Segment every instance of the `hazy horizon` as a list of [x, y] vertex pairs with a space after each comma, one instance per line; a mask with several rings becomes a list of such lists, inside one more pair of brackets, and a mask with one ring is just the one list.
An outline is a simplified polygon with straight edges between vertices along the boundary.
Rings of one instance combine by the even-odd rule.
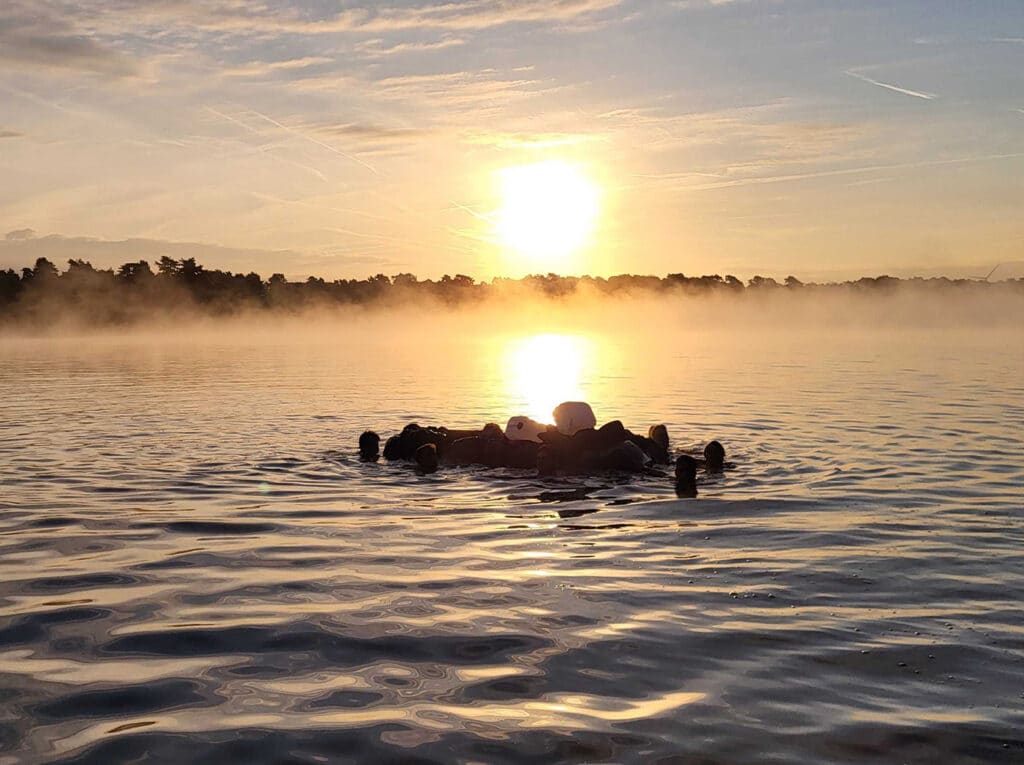
[[[126, 263], [146, 261], [154, 268], [161, 257], [192, 258], [205, 267], [240, 273], [255, 272], [267, 279], [271, 274], [270, 263], [285, 264], [285, 270], [273, 269], [273, 273], [282, 273], [289, 281], [304, 281], [309, 278], [335, 279], [364, 279], [384, 273], [368, 263], [365, 271], [336, 273], [329, 269], [321, 272], [300, 269], [322, 266], [321, 262], [292, 250], [268, 251], [207, 245], [200, 243], [132, 239], [109, 241], [87, 237], [66, 237], [59, 235], [40, 235], [32, 229], [9, 232], [0, 242], [0, 269], [10, 269], [18, 272], [33, 267], [39, 258], [47, 259], [59, 269], [65, 269], [70, 261], [84, 261], [99, 270], [116, 270]], [[963, 279], [998, 282], [1024, 278], [1024, 259], [960, 268], [891, 268], [885, 271], [857, 273], [839, 270], [819, 270], [813, 275], [785, 272], [714, 272], [721, 276], [732, 275], [745, 282], [757, 276], [775, 279], [780, 282], [791, 276], [808, 283], [825, 284], [851, 282], [860, 279], [888, 276], [900, 279]], [[474, 274], [464, 274], [482, 282], [552, 273], [566, 277], [605, 279], [633, 272], [586, 273], [563, 273], [539, 267], [536, 271], [514, 275], [494, 274], [481, 278]], [[424, 280], [453, 276], [458, 272], [441, 270], [413, 274]], [[632, 274], [662, 276], [675, 271], [656, 274], [637, 272]], [[708, 276], [707, 272], [692, 272], [686, 276]], [[390, 271], [387, 276], [399, 275], [397, 271]], [[268, 261], [271, 256], [284, 259]]]

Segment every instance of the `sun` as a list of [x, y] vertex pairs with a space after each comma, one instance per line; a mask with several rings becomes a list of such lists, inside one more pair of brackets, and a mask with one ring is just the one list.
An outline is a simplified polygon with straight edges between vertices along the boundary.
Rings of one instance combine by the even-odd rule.
[[505, 168], [499, 172], [502, 205], [495, 219], [495, 232], [500, 243], [515, 254], [537, 262], [561, 261], [582, 248], [592, 236], [599, 210], [599, 196], [597, 188], [578, 167], [561, 160], [550, 160], [542, 162]]

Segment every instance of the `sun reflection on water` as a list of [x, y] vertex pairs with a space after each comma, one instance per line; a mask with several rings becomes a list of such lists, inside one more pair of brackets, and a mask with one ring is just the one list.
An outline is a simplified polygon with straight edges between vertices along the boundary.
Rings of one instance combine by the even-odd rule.
[[523, 414], [543, 423], [551, 423], [553, 407], [564, 401], [586, 401], [595, 352], [593, 339], [582, 335], [558, 334], [546, 333], [508, 339], [504, 355], [507, 361], [507, 375], [509, 400], [520, 407], [514, 414]]

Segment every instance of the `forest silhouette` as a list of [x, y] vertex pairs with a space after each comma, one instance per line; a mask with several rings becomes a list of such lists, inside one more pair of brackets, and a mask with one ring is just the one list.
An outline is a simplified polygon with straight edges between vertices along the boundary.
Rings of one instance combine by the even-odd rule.
[[808, 294], [861, 293], [881, 295], [911, 290], [933, 294], [948, 292], [977, 294], [981, 289], [1024, 295], [1024, 278], [993, 282], [977, 279], [867, 277], [848, 282], [805, 283], [791, 275], [783, 281], [756, 275], [745, 283], [732, 275], [687, 276], [676, 272], [663, 277], [626, 274], [608, 277], [560, 276], [552, 273], [479, 281], [462, 274], [424, 281], [409, 273], [330, 281], [312, 276], [304, 281], [290, 281], [278, 272], [266, 280], [256, 273], [241, 274], [204, 267], [193, 258], [175, 259], [164, 256], [157, 261], [155, 271], [146, 260], [125, 263], [117, 269], [96, 269], [88, 261], [71, 259], [63, 272], [47, 258], [39, 258], [31, 268], [0, 270], [0, 324], [51, 324], [64, 319], [95, 326], [123, 325], [182, 312], [213, 317], [253, 311], [293, 313], [336, 306], [399, 306], [423, 300], [454, 307], [527, 296], [560, 301], [578, 296], [608, 298], [657, 295], [682, 298], [706, 295], [759, 295], [783, 292]]

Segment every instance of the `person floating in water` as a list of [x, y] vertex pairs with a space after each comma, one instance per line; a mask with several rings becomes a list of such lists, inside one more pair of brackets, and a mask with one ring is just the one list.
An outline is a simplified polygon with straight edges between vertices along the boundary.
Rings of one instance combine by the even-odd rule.
[[[554, 409], [555, 425], [545, 425], [524, 417], [512, 417], [504, 430], [492, 422], [477, 430], [461, 430], [410, 423], [398, 434], [387, 439], [383, 451], [385, 460], [412, 462], [421, 474], [435, 473], [440, 467], [479, 465], [490, 467], [536, 469], [539, 476], [589, 474], [614, 471], [662, 475], [655, 466], [670, 464], [668, 428], [662, 424], [651, 426], [646, 436], [633, 433], [616, 419], [598, 428], [590, 405], [582, 402], [565, 402]], [[725, 450], [717, 440], [705, 446], [703, 460], [684, 455], [675, 462], [677, 490], [688, 496], [696, 496], [696, 469], [701, 466], [709, 473], [717, 473], [732, 465], [725, 462]], [[359, 438], [360, 459], [371, 462], [379, 459], [380, 438], [374, 431], [366, 431]]]
[[707, 474], [720, 474], [726, 469], [734, 468], [734, 464], [725, 460], [725, 449], [719, 441], [713, 440], [706, 445], [703, 451], [703, 459], [693, 457], [689, 455], [681, 455], [677, 458], [675, 466], [675, 488], [677, 496], [684, 498], [695, 498], [697, 494], [696, 474], [699, 467], [703, 467]]
[[419, 471], [424, 474], [428, 474], [436, 472], [438, 468], [438, 457], [436, 445], [432, 443], [428, 443], [419, 447], [414, 454], [414, 460]]
[[378, 434], [372, 431], [364, 431], [359, 438], [359, 447], [360, 459], [367, 462], [372, 461], [376, 462], [379, 458], [379, 448], [380, 438]]
[[725, 458], [725, 449], [719, 441], [713, 440], [706, 445], [703, 451], [703, 459], [697, 459], [697, 464], [703, 467], [707, 473], [712, 474], [722, 473], [725, 469], [731, 469], [735, 467], [734, 463], [727, 462]]
[[698, 465], [697, 460], [688, 455], [680, 455], [677, 459], [675, 466], [675, 490], [677, 495], [681, 498], [697, 498], [697, 492], [696, 475]]

